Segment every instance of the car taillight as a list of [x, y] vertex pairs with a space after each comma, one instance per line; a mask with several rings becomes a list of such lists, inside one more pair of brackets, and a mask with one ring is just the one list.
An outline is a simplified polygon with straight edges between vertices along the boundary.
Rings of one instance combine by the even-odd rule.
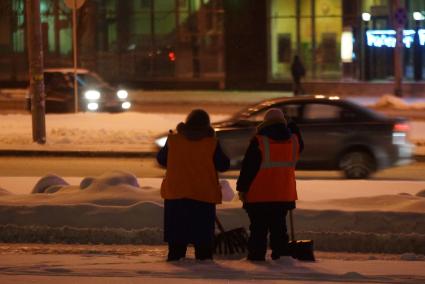
[[393, 128], [393, 132], [408, 132], [409, 130], [409, 125], [406, 123], [396, 123]]
[[406, 123], [395, 123], [393, 127], [392, 140], [393, 144], [397, 144], [401, 145], [406, 143], [406, 139], [407, 133], [409, 130], [409, 125]]

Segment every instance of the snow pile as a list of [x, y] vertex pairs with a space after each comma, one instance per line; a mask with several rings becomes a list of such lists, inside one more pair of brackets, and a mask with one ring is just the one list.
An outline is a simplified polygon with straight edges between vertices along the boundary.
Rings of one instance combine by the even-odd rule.
[[[31, 194], [16, 194], [12, 193], [0, 195], [0, 242], [61, 242], [84, 243], [141, 243], [162, 244], [163, 210], [163, 202], [160, 196], [161, 179], [154, 178], [138, 179], [134, 174], [123, 171], [112, 171], [99, 176], [76, 179], [71, 183], [56, 175], [50, 174], [36, 181]], [[294, 213], [297, 238], [313, 239], [317, 249], [335, 251], [369, 251], [372, 245], [377, 252], [411, 252], [425, 254], [425, 198], [416, 193], [424, 188], [425, 182], [344, 181], [309, 181], [299, 180], [298, 184], [300, 200]], [[249, 224], [247, 216], [241, 207], [241, 203], [235, 198], [218, 206], [218, 216], [227, 230], [240, 227], [247, 228]], [[227, 184], [234, 188], [236, 180], [229, 180]]]
[[48, 174], [40, 179], [36, 184], [32, 190], [31, 192], [32, 194], [41, 193], [52, 193], [56, 192], [62, 188], [64, 186], [69, 185], [64, 179], [54, 174]]
[[8, 190], [1, 188], [0, 189], [0, 196], [4, 195], [8, 195], [11, 194]]
[[346, 208], [351, 208], [349, 209], [359, 211], [372, 210], [396, 211], [413, 212], [425, 212], [425, 198], [418, 195], [416, 197], [409, 194], [400, 194], [398, 195], [386, 195], [376, 196], [372, 198], [368, 197], [363, 197], [339, 199], [326, 200], [314, 202], [308, 206], [309, 208], [323, 210], [331, 209], [346, 210]]
[[371, 107], [380, 108], [385, 108], [403, 110], [420, 110], [425, 109], [425, 102], [419, 102], [407, 103], [404, 99], [397, 97], [393, 95], [384, 95], [379, 98], [379, 100], [373, 105], [371, 105]]
[[425, 198], [425, 189], [423, 190], [419, 191], [421, 192], [416, 193], [416, 196], [423, 197]]
[[40, 226], [28, 226], [6, 225], [0, 225], [0, 242], [5, 243], [58, 243], [81, 244], [142, 244], [151, 245], [162, 244], [163, 232], [160, 228], [148, 228], [132, 230], [128, 230], [121, 228], [83, 228], [63, 226], [62, 227]]
[[[165, 133], [170, 129], [174, 129], [179, 122], [184, 121], [186, 115], [180, 114], [153, 114], [128, 112], [115, 114], [103, 113], [54, 114], [50, 114], [46, 115], [46, 133], [47, 141], [46, 145], [37, 145], [33, 143], [32, 138], [31, 114], [18, 114], [0, 115], [0, 149], [39, 149], [47, 150], [51, 149], [62, 150], [72, 149], [81, 150], [109, 150], [120, 151], [131, 150], [135, 151], [140, 150], [147, 146], [153, 147], [155, 138], [160, 134]], [[211, 118], [214, 121], [223, 119], [228, 116], [220, 115], [212, 115]]]

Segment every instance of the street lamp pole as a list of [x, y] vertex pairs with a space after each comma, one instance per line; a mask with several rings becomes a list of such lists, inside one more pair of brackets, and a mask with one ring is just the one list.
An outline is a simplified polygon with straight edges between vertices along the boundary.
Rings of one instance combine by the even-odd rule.
[[418, 81], [422, 80], [422, 52], [420, 42], [419, 33], [420, 25], [420, 21], [425, 19], [424, 15], [420, 12], [413, 12], [413, 17], [415, 21], [415, 31], [413, 49], [414, 58], [413, 62], [414, 72], [414, 81]]
[[362, 14], [362, 20], [364, 23], [364, 25], [362, 37], [362, 49], [363, 53], [362, 76], [365, 81], [366, 81], [370, 80], [370, 76], [369, 53], [369, 49], [367, 41], [367, 32], [369, 28], [369, 23], [371, 19], [371, 14], [366, 12]]
[[394, 95], [398, 97], [403, 97], [402, 90], [403, 64], [403, 57], [402, 59], [403, 51], [403, 31], [404, 23], [405, 11], [400, 4], [400, 0], [395, 0], [391, 2], [393, 5], [392, 10], [394, 14], [393, 19], [393, 25], [395, 29], [396, 33], [396, 43], [394, 51]]
[[73, 67], [74, 79], [73, 83], [74, 91], [74, 101], [75, 107], [74, 105], [75, 113], [79, 112], [78, 111], [78, 104], [79, 106], [78, 99], [78, 94], [77, 73], [77, 23], [77, 19], [76, 15], [77, 11], [77, 5], [76, 0], [73, 0], [72, 15], [72, 19], [73, 27], [72, 31], [73, 35]]

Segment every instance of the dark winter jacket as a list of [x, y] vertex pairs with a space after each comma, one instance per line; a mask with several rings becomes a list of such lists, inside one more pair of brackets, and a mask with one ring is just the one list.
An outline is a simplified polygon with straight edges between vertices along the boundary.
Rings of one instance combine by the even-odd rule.
[[[259, 143], [256, 137], [253, 137], [247, 150], [243, 160], [241, 169], [239, 177], [237, 181], [237, 191], [244, 192], [248, 192], [251, 185], [257, 174], [259, 170], [261, 165], [262, 159], [261, 151], [259, 147]], [[299, 144], [300, 154], [304, 147], [304, 145], [302, 137], [298, 127], [294, 122], [289, 122], [287, 127], [282, 123], [271, 123], [273, 124], [264, 123], [259, 126], [257, 133], [268, 137], [274, 140], [282, 141], [290, 139], [292, 134], [296, 134], [298, 138]], [[294, 204], [294, 202], [284, 202], [289, 203]]]
[[291, 65], [291, 73], [294, 80], [300, 80], [304, 75], [305, 77], [305, 68], [302, 63], [298, 57], [296, 57]]

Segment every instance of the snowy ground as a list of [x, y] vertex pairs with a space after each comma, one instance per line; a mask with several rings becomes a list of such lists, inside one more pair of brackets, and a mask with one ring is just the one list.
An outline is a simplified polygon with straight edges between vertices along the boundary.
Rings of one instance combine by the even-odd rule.
[[130, 246], [124, 247], [74, 246], [70, 248], [66, 246], [53, 246], [29, 245], [23, 250], [19, 246], [16, 250], [12, 245], [0, 254], [0, 280], [2, 284], [31, 283], [41, 283], [45, 284], [56, 283], [68, 284], [73, 283], [95, 284], [99, 283], [405, 283], [425, 283], [425, 273], [423, 269], [424, 261], [412, 261], [372, 254], [362, 255], [332, 254], [318, 253], [319, 260], [313, 263], [309, 262], [299, 262], [290, 258], [283, 258], [277, 261], [272, 261], [262, 264], [249, 262], [239, 259], [216, 259], [215, 261], [199, 262], [194, 261], [192, 251], [189, 259], [174, 263], [164, 263], [165, 251], [163, 247]]
[[[0, 187], [9, 189], [0, 191], [0, 224], [13, 223], [20, 225], [39, 225], [55, 227], [69, 225], [68, 234], [73, 232], [70, 228], [81, 227], [98, 228], [111, 238], [115, 232], [110, 228], [117, 227], [135, 230], [143, 228], [151, 228], [150, 234], [142, 234], [138, 237], [154, 245], [114, 245], [22, 244], [0, 243], [0, 283], [64, 283], [189, 283], [245, 283], [254, 281], [260, 283], [425, 283], [425, 253], [416, 253], [404, 251], [394, 254], [381, 254], [376, 251], [378, 243], [373, 244], [376, 238], [383, 237], [383, 246], [394, 246], [409, 245], [416, 242], [420, 249], [425, 243], [425, 182], [365, 181], [298, 181], [300, 201], [295, 216], [297, 236], [302, 238], [305, 231], [309, 231], [317, 246], [333, 243], [354, 247], [356, 243], [364, 247], [365, 242], [372, 242], [372, 247], [362, 253], [324, 252], [330, 249], [316, 249], [317, 262], [302, 262], [286, 257], [276, 261], [269, 260], [265, 263], [252, 263], [244, 260], [244, 255], [216, 256], [215, 261], [199, 262], [193, 260], [193, 248], [189, 249], [187, 258], [177, 263], [165, 263], [167, 248], [161, 244], [162, 211], [159, 193], [160, 179], [138, 179], [130, 173], [115, 172], [91, 179], [81, 177], [65, 178], [63, 186], [54, 187], [60, 177], [49, 177], [44, 184], [39, 182], [40, 177], [14, 178], [0, 178]], [[219, 206], [218, 214], [227, 229], [247, 225], [246, 215], [240, 208], [240, 202], [234, 199]], [[121, 238], [128, 237], [119, 230]], [[367, 240], [358, 237], [366, 235]], [[338, 251], [337, 245], [331, 251]], [[234, 187], [234, 179], [229, 182]], [[341, 234], [335, 240], [335, 234]], [[22, 236], [15, 235], [15, 240]]]
[[[248, 281], [286, 283], [425, 283], [424, 257], [425, 239], [425, 181], [385, 181], [303, 180], [298, 181], [300, 200], [295, 215], [297, 237], [314, 239], [321, 251], [317, 253], [318, 261], [314, 263], [299, 262], [292, 259], [283, 259], [277, 262], [269, 261], [265, 264], [253, 264], [240, 259], [218, 258], [215, 262], [199, 263], [193, 260], [192, 250], [188, 259], [175, 264], [164, 263], [166, 248], [161, 243], [162, 213], [162, 201], [159, 196], [160, 179], [137, 178], [131, 173], [107, 173], [94, 179], [86, 177], [67, 177], [61, 186], [47, 183], [51, 186], [34, 188], [40, 177], [0, 177], [0, 235], [5, 238], [19, 239], [22, 235], [4, 235], [29, 225], [34, 225], [28, 237], [53, 231], [40, 231], [40, 225], [64, 230], [62, 226], [77, 229], [98, 228], [102, 236], [129, 238], [131, 229], [141, 233], [141, 242], [157, 244], [153, 246], [82, 246], [52, 245], [26, 245], [0, 244], [0, 283], [105, 283], [133, 283], [145, 281], [151, 283], [222, 283], [226, 282], [243, 283]], [[31, 140], [31, 116], [13, 114], [0, 116], [0, 149], [45, 149], [138, 151], [151, 144], [156, 135], [171, 128], [184, 119], [184, 115], [168, 114], [125, 113], [121, 114], [91, 114], [47, 115], [47, 145], [41, 146], [33, 144]], [[248, 225], [246, 215], [240, 208], [240, 201], [234, 200], [219, 205], [218, 215], [228, 229]], [[420, 144], [425, 140], [425, 122], [413, 121], [410, 139]], [[388, 98], [378, 107], [402, 106], [401, 102]], [[366, 255], [327, 253], [322, 251], [367, 251]], [[395, 253], [389, 257], [372, 253], [380, 250]], [[406, 104], [413, 110], [421, 107], [417, 101]], [[212, 115], [213, 122], [226, 116]], [[233, 187], [236, 180], [229, 180]]]
[[[32, 141], [31, 115], [27, 114], [16, 114], [0, 115], [0, 149], [23, 150], [63, 150], [116, 151], [147, 151], [153, 148], [154, 138], [158, 135], [174, 128], [177, 124], [185, 119], [185, 115], [178, 114], [139, 113], [130, 112], [118, 114], [96, 113], [62, 114], [46, 114], [46, 131], [47, 141], [46, 145], [38, 145]], [[419, 147], [415, 150], [419, 154], [425, 154], [425, 121], [411, 121], [411, 130], [408, 138]], [[212, 122], [225, 119], [227, 115], [211, 115]]]
[[[66, 226], [73, 228], [97, 228], [107, 233], [103, 228], [108, 228], [110, 234], [123, 234], [132, 243], [132, 232], [122, 232], [115, 229], [140, 230], [139, 243], [161, 244], [162, 240], [161, 234], [163, 217], [162, 202], [159, 192], [161, 178], [137, 178], [133, 174], [117, 170], [97, 177], [79, 177], [63, 179], [52, 174], [41, 179], [37, 177], [0, 177], [0, 221], [0, 225], [37, 226], [47, 226], [55, 228]], [[302, 236], [323, 233], [335, 234], [318, 242], [318, 246], [332, 250], [344, 250], [343, 246], [332, 243], [335, 238], [339, 238], [348, 229], [353, 231], [347, 238], [346, 242], [353, 241], [351, 251], [365, 251], [368, 247], [355, 245], [355, 240], [364, 237], [363, 233], [382, 234], [398, 240], [409, 233], [414, 233], [413, 239], [425, 243], [425, 181], [392, 181], [310, 180], [298, 180], [299, 200], [295, 216], [299, 221], [298, 228]], [[226, 228], [248, 227], [248, 219], [236, 197], [218, 206], [218, 214]], [[397, 251], [425, 253], [425, 248], [419, 247], [406, 248], [401, 242], [395, 247], [377, 249], [383, 252], [393, 252]], [[231, 179], [229, 184], [235, 189], [235, 180]], [[89, 242], [86, 236], [82, 236], [83, 242]], [[384, 225], [380, 222], [388, 222], [388, 218], [392, 221]], [[0, 236], [9, 240], [2, 232]], [[372, 237], [379, 239], [381, 236], [376, 235]], [[52, 239], [56, 231], [51, 232]], [[114, 242], [109, 239], [104, 239], [108, 242]], [[12, 232], [16, 228], [9, 228]]]

